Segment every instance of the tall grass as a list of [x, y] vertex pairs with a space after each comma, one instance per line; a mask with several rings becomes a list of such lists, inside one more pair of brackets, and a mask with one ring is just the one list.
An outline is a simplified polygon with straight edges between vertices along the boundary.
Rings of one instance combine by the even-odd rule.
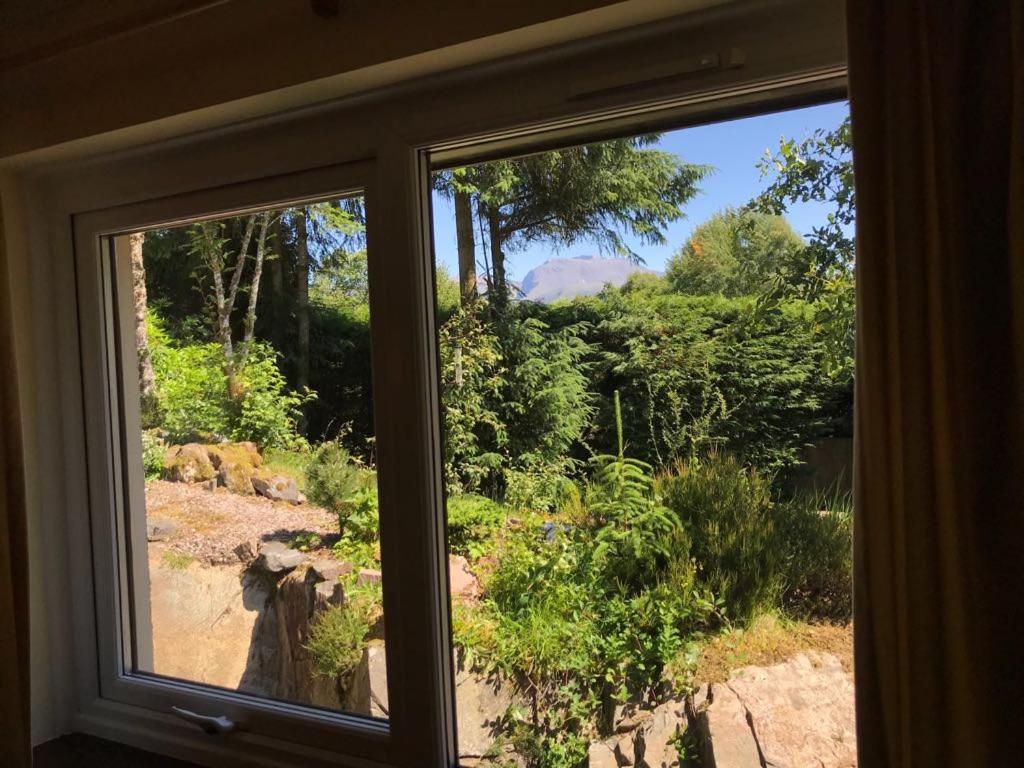
[[853, 509], [850, 494], [833, 491], [800, 496], [776, 506], [775, 526], [781, 563], [781, 602], [787, 613], [797, 618], [817, 620], [848, 621], [852, 614], [852, 586], [853, 564], [852, 557]]

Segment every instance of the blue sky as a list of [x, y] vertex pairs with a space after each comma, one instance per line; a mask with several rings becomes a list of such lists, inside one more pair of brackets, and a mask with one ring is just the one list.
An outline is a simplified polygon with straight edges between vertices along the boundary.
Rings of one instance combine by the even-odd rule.
[[[659, 247], [630, 242], [633, 250], [640, 254], [649, 268], [662, 271], [669, 257], [681, 247], [695, 227], [723, 208], [743, 205], [764, 188], [768, 181], [761, 178], [756, 165], [767, 149], [775, 150], [781, 137], [804, 138], [817, 128], [834, 129], [845, 117], [849, 109], [845, 102], [840, 102], [664, 133], [659, 148], [675, 153], [688, 162], [712, 165], [715, 171], [702, 182], [700, 192], [685, 207], [685, 217], [671, 224], [666, 231], [667, 243]], [[435, 194], [433, 202], [435, 250], [439, 264], [444, 264], [451, 275], [457, 275], [457, 258], [454, 214], [450, 203]], [[521, 280], [529, 270], [554, 256], [567, 257], [597, 253], [593, 244], [581, 243], [557, 253], [549, 246], [542, 244], [508, 255], [509, 273], [513, 280]], [[817, 204], [803, 204], [791, 207], [787, 217], [797, 232], [805, 234], [824, 219], [828, 208]]]

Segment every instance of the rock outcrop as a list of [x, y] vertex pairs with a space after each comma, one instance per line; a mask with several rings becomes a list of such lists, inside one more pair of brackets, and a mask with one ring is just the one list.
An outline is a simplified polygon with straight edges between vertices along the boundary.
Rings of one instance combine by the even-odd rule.
[[171, 481], [191, 483], [207, 481], [216, 478], [216, 470], [205, 447], [197, 443], [190, 443], [180, 446], [173, 446], [165, 452], [164, 461], [164, 476]]
[[746, 667], [734, 672], [728, 681], [711, 685], [703, 701], [695, 701], [691, 709], [691, 720], [696, 727], [702, 749], [702, 768], [802, 768], [809, 765], [818, 768], [855, 768], [857, 764], [853, 684], [850, 675], [844, 671], [838, 659], [829, 654], [806, 653], [770, 667]]
[[306, 500], [292, 477], [273, 473], [264, 468], [262, 458], [255, 443], [249, 442], [203, 444], [193, 443], [168, 448], [164, 455], [163, 477], [174, 482], [199, 483], [212, 490], [222, 487], [233, 493], [241, 495], [259, 494], [274, 501], [281, 501], [293, 504], [303, 504]]

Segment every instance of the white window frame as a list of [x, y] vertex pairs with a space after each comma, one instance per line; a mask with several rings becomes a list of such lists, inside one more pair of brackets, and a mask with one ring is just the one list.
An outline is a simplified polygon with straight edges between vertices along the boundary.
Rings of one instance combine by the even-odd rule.
[[[56, 332], [66, 334], [54, 367], [60, 379], [64, 510], [45, 510], [49, 520], [67, 529], [74, 680], [74, 728], [213, 766], [450, 765], [457, 759], [445, 548], [428, 163], [443, 166], [646, 131], [664, 130], [839, 98], [846, 93], [841, 4], [784, 0], [719, 9], [408, 86], [368, 98], [355, 99], [78, 163], [61, 163], [41, 174], [33, 187], [37, 209], [45, 210], [46, 248], [38, 251], [58, 276], [74, 268], [75, 279], [34, 287], [38, 299], [54, 305]], [[358, 188], [367, 198], [375, 421], [378, 450], [390, 710], [387, 726], [344, 715], [311, 715], [307, 708], [257, 701], [184, 683], [125, 675], [124, 615], [117, 613], [127, 574], [116, 554], [125, 548], [112, 521], [123, 518], [124, 499], [141, 494], [138, 459], [121, 480], [123, 440], [138, 423], [137, 404], [111, 394], [132, 391], [111, 354], [117, 347], [111, 302], [127, 302], [126, 282], [104, 271], [103, 237], [175, 221], [326, 197]], [[166, 712], [171, 702], [205, 712], [213, 700], [251, 729], [225, 738], [209, 737]], [[716, 55], [713, 65], [702, 66], [704, 54]]]

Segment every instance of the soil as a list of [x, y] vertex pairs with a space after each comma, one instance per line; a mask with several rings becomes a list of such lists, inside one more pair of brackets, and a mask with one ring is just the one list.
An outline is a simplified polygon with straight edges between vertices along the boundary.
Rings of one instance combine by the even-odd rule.
[[338, 533], [338, 517], [322, 508], [308, 504], [294, 505], [284, 502], [272, 501], [261, 496], [245, 496], [232, 493], [223, 488], [208, 490], [201, 485], [155, 480], [146, 483], [147, 518], [173, 521], [177, 528], [165, 541], [149, 545], [151, 552], [164, 551], [171, 557], [184, 557], [215, 565], [244, 562], [256, 555], [262, 542], [272, 540], [290, 541], [300, 533], [313, 533], [326, 538], [325, 544]]

